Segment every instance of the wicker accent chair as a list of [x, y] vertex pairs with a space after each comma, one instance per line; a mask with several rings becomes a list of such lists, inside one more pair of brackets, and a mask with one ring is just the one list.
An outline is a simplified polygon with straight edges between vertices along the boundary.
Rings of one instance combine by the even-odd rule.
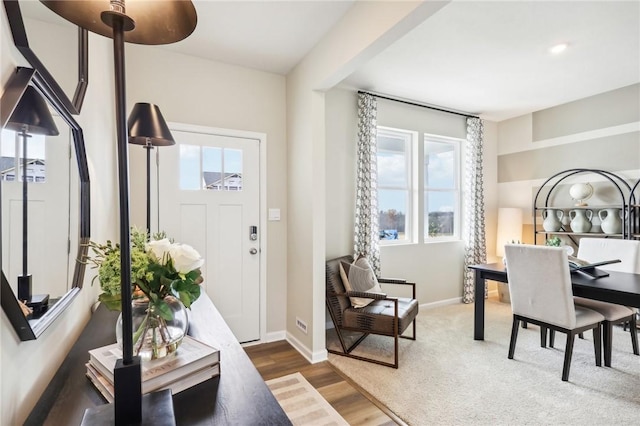
[[[418, 302], [415, 297], [415, 284], [397, 279], [377, 279], [382, 284], [412, 285], [412, 298], [401, 298], [391, 297], [381, 293], [347, 292], [340, 275], [340, 262], [353, 263], [354, 259], [351, 255], [326, 261], [326, 304], [337, 333], [342, 351], [327, 348], [329, 352], [398, 369], [398, 355], [399, 337], [416, 340], [416, 329], [415, 318], [418, 313]], [[389, 336], [394, 338], [394, 362], [389, 362], [353, 354], [352, 351], [370, 334]], [[353, 307], [349, 297], [364, 297], [374, 299], [370, 304], [362, 308]], [[345, 332], [354, 332], [361, 333], [360, 337], [348, 347]], [[412, 336], [401, 336], [410, 325], [413, 324]]]

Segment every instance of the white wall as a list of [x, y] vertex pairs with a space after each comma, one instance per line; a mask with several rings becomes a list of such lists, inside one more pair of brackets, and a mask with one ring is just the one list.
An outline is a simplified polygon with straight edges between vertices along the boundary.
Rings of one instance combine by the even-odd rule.
[[[640, 178], [640, 83], [499, 122], [497, 127], [498, 147], [496, 154], [497, 182], [499, 193], [498, 206], [503, 207], [519, 207], [523, 210], [524, 230], [524, 242], [533, 242], [533, 214], [532, 203], [536, 192], [545, 180], [556, 173], [573, 168], [588, 168], [601, 169], [618, 174], [632, 185]], [[565, 207], [570, 207], [573, 203], [568, 195], [569, 185], [580, 180], [594, 184], [595, 194], [589, 202], [592, 206], [621, 203], [618, 197], [610, 197], [605, 179], [593, 174], [579, 174], [555, 193], [564, 198]], [[537, 223], [541, 225], [542, 219], [538, 218]], [[540, 234], [539, 243], [544, 237]], [[564, 243], [571, 244], [566, 238]]]
[[[65, 312], [36, 341], [20, 342], [5, 314], [1, 313], [0, 344], [0, 378], [1, 386], [0, 409], [0, 425], [22, 424], [46, 387], [89, 318], [91, 305], [97, 300], [98, 288], [89, 285], [94, 272], [88, 271], [83, 289]], [[113, 217], [117, 217], [117, 197], [115, 193], [115, 150], [113, 125], [113, 83], [110, 74], [113, 67], [110, 57], [110, 45], [105, 38], [91, 35], [90, 40], [91, 52], [89, 56], [90, 82], [81, 115], [75, 118], [83, 128], [90, 168], [91, 190], [91, 238], [98, 240], [105, 240], [113, 237], [116, 224]], [[1, 13], [0, 41], [2, 46], [0, 74], [3, 88], [16, 64], [28, 66], [14, 49], [5, 14]], [[55, 28], [47, 27], [45, 36], [56, 38]], [[51, 69], [63, 64], [51, 63]]]
[[[330, 258], [353, 253], [353, 230], [354, 224], [357, 132], [357, 95], [354, 91], [343, 89], [333, 89], [326, 93], [327, 118], [326, 123], [327, 140], [326, 189], [327, 199], [326, 218], [327, 222], [326, 243], [326, 257]], [[381, 275], [385, 277], [401, 277], [417, 283], [417, 297], [420, 303], [431, 303], [461, 297], [464, 248], [462, 241], [421, 243], [398, 245], [381, 245]], [[466, 121], [463, 117], [379, 99], [377, 111], [377, 125], [439, 135], [466, 139]], [[485, 199], [487, 214], [486, 231], [489, 251], [495, 244], [495, 219], [496, 187], [496, 169], [495, 164], [496, 138], [495, 123], [485, 121], [485, 149], [484, 154]]]
[[[304, 355], [315, 361], [326, 357], [325, 340], [325, 312], [324, 303], [325, 281], [326, 220], [325, 163], [326, 148], [325, 101], [323, 92], [337, 84], [364, 63], [441, 8], [445, 3], [411, 1], [407, 2], [357, 2], [333, 28], [287, 76], [287, 131], [289, 152], [288, 165], [288, 194], [290, 217], [288, 236], [288, 251], [287, 330], [289, 338]], [[308, 334], [303, 334], [295, 325], [297, 317], [308, 323]]]
[[[266, 205], [261, 206], [262, 214], [266, 216], [268, 208], [281, 208], [281, 221], [267, 221], [266, 237], [267, 245], [266, 255], [267, 280], [267, 333], [282, 332], [285, 328], [286, 310], [281, 307], [286, 297], [286, 242], [288, 217], [286, 188], [287, 176], [287, 160], [285, 101], [285, 78], [282, 76], [180, 54], [157, 47], [127, 45], [127, 67], [128, 105], [129, 111], [136, 102], [150, 102], [159, 106], [166, 121], [213, 127], [265, 133], [267, 140], [267, 183]], [[146, 206], [145, 183], [146, 158], [144, 149], [133, 145], [129, 148], [132, 202], [132, 222], [144, 229]]]

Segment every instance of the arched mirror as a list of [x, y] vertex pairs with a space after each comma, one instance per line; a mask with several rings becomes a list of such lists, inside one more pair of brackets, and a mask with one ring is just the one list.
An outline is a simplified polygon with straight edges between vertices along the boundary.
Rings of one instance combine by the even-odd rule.
[[[33, 68], [18, 68], [7, 83], [0, 101], [0, 124], [3, 129], [0, 147], [2, 151], [2, 169], [0, 179], [2, 286], [2, 307], [21, 340], [35, 339], [60, 315], [78, 293], [83, 283], [89, 236], [89, 179], [82, 130], [72, 115], [79, 112], [86, 87], [86, 32], [81, 31], [76, 43], [74, 67], [79, 71], [73, 102], [65, 91], [73, 88], [73, 81], [64, 81], [65, 90], [53, 77], [31, 48], [26, 37], [31, 17], [24, 22], [18, 1], [3, 1], [15, 44]], [[35, 90], [45, 101], [59, 134], [46, 136], [34, 135], [27, 137], [8, 128], [7, 124], [25, 93]], [[26, 315], [18, 301], [19, 285], [25, 275], [30, 275], [32, 301], [31, 306], [37, 308], [35, 314]], [[37, 302], [45, 296], [49, 298], [45, 307]], [[28, 231], [25, 239], [22, 232], [25, 227]], [[24, 217], [25, 204], [28, 215]]]

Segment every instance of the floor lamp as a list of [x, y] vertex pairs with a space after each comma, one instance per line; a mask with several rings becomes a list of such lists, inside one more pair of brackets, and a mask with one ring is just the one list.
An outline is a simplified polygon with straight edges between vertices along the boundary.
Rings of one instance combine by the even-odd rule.
[[22, 187], [23, 191], [22, 198], [22, 275], [18, 277], [18, 299], [33, 309], [33, 316], [38, 317], [48, 308], [49, 294], [32, 295], [32, 277], [28, 272], [28, 175], [27, 142], [29, 137], [33, 134], [52, 136], [58, 136], [59, 132], [54, 122], [48, 107], [44, 100], [33, 86], [27, 86], [25, 91], [4, 128], [18, 132], [22, 139]]
[[[114, 372], [114, 401], [115, 409], [89, 410], [85, 414], [86, 423], [109, 422], [109, 418], [117, 424], [140, 424], [142, 417], [141, 374], [140, 357], [133, 357], [131, 298], [132, 294], [129, 201], [129, 191], [126, 110], [125, 59], [124, 41], [138, 44], [155, 45], [174, 43], [187, 37], [194, 31], [197, 21], [196, 11], [190, 0], [143, 1], [107, 0], [78, 1], [40, 0], [44, 5], [63, 18], [87, 30], [113, 39], [118, 170], [119, 187], [121, 268], [121, 290], [123, 333], [123, 358], [118, 360]], [[152, 398], [145, 398], [148, 403]]]
[[147, 103], [136, 103], [131, 112], [128, 119], [129, 143], [132, 144], [143, 145], [146, 150], [146, 229], [149, 235], [151, 235], [151, 214], [150, 201], [151, 191], [150, 174], [151, 150], [156, 146], [168, 146], [176, 144], [158, 106]]

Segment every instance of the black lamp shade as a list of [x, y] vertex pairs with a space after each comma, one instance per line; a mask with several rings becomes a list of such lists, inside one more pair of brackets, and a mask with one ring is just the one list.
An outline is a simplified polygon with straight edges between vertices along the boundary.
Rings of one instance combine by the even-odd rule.
[[57, 136], [59, 133], [48, 107], [45, 101], [33, 86], [27, 86], [25, 91], [8, 121], [5, 128], [13, 131], [52, 136]]
[[147, 103], [136, 103], [134, 106], [128, 119], [129, 143], [141, 145], [164, 146], [174, 145], [175, 142], [158, 106]]
[[[135, 22], [135, 29], [126, 32], [124, 38], [126, 42], [149, 45], [158, 45], [174, 43], [188, 37], [195, 29], [197, 22], [197, 16], [195, 8], [190, 0], [135, 1], [131, 0], [117, 2], [125, 4], [125, 14]], [[113, 31], [111, 27], [103, 22], [101, 14], [106, 11], [110, 11], [110, 0], [40, 0], [45, 6], [60, 16], [73, 23], [92, 32], [111, 38], [113, 37]]]

